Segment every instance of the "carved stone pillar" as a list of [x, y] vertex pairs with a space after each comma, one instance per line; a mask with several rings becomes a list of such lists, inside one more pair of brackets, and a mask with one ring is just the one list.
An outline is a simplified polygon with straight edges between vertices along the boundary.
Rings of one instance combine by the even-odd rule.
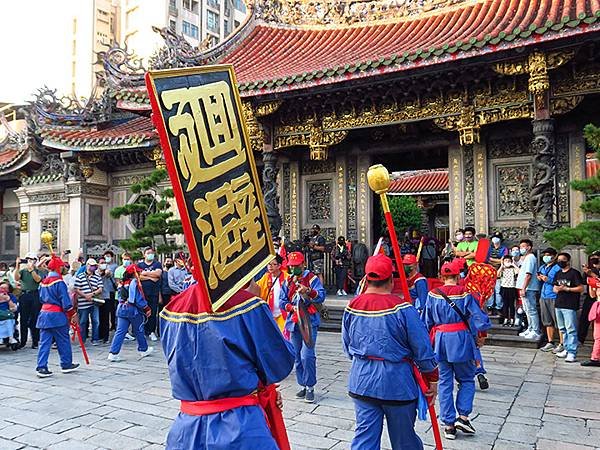
[[279, 209], [279, 203], [277, 181], [277, 175], [279, 170], [277, 162], [277, 154], [272, 151], [264, 151], [262, 155], [264, 166], [262, 173], [265, 205], [271, 231], [273, 236], [278, 236], [281, 230], [282, 224], [282, 220]]
[[453, 145], [448, 148], [449, 185], [449, 210], [450, 232], [452, 236], [456, 230], [464, 226], [464, 195], [463, 191], [464, 185], [463, 178], [464, 174], [463, 165], [463, 157], [461, 147], [457, 145]]
[[533, 129], [533, 139], [531, 145], [534, 153], [533, 168], [534, 172], [530, 194], [530, 204], [533, 216], [533, 223], [541, 225], [544, 229], [553, 228], [555, 213], [555, 150], [554, 123], [553, 119], [541, 119], [532, 121]]

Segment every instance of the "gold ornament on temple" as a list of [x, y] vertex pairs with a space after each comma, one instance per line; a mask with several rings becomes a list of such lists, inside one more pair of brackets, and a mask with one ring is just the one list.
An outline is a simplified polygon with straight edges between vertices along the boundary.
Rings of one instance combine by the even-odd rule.
[[367, 172], [367, 180], [370, 188], [376, 193], [380, 195], [388, 192], [391, 181], [389, 171], [382, 164], [378, 164], [370, 167]]

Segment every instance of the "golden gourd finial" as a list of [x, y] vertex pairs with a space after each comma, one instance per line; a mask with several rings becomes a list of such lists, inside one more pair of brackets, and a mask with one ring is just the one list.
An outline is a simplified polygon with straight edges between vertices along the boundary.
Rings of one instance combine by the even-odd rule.
[[42, 243], [46, 245], [50, 251], [51, 252], [53, 251], [52, 246], [52, 242], [53, 244], [54, 237], [52, 233], [48, 231], [44, 231], [43, 233], [42, 231], [40, 238]]
[[380, 195], [388, 192], [390, 184], [390, 175], [388, 170], [381, 164], [370, 166], [367, 173], [367, 178], [369, 186], [375, 193]]

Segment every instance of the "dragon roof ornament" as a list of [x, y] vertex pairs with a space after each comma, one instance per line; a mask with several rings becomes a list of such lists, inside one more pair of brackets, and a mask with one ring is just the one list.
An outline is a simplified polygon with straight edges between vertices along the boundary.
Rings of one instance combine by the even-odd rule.
[[478, 3], [483, 0], [254, 0], [252, 7], [255, 18], [268, 23], [281, 24], [293, 26], [345, 26], [367, 24], [375, 22], [396, 21], [404, 19], [413, 19], [423, 15], [434, 14], [447, 9], [467, 4]]
[[123, 48], [117, 44], [105, 51], [98, 52], [98, 61], [103, 65], [104, 71], [103, 77], [110, 89], [111, 88], [136, 87], [145, 86], [144, 77], [146, 70], [142, 60], [132, 53], [128, 52], [127, 47]]
[[22, 151], [28, 148], [29, 144], [29, 135], [27, 127], [19, 132], [13, 128], [3, 112], [0, 112], [0, 126], [5, 129], [4, 137], [0, 136], [0, 149], [11, 148]]

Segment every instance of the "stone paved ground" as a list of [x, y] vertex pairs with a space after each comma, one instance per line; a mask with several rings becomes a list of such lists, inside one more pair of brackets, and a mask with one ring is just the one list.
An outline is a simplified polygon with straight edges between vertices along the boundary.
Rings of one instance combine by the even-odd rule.
[[[41, 448], [79, 450], [106, 448], [122, 450], [142, 448], [151, 449], [163, 448], [165, 436], [179, 406], [171, 398], [165, 363], [161, 354], [138, 361], [133, 344], [127, 343], [123, 355], [128, 361], [110, 364], [105, 360], [108, 348], [104, 346], [90, 348], [92, 365], [70, 375], [59, 374], [55, 352], [51, 356], [51, 370], [56, 371], [53, 378], [41, 380], [34, 376], [36, 352], [27, 348], [15, 353], [0, 349], [0, 449]], [[488, 347], [484, 352], [492, 388], [485, 392], [477, 392], [473, 423], [477, 430], [477, 436], [444, 442], [447, 449], [546, 450], [571, 450], [600, 449], [600, 370], [556, 361], [553, 356], [530, 350]], [[292, 376], [283, 383], [286, 423], [294, 449], [348, 449], [354, 427], [352, 404], [346, 393], [346, 383], [349, 364], [342, 354], [338, 334], [320, 333], [318, 345], [319, 380], [317, 403], [312, 405], [292, 400], [296, 387]], [[433, 445], [432, 436], [426, 423], [422, 422], [416, 427], [426, 444]], [[74, 348], [77, 359], [81, 360], [78, 348]], [[390, 447], [384, 436], [384, 448]]]

